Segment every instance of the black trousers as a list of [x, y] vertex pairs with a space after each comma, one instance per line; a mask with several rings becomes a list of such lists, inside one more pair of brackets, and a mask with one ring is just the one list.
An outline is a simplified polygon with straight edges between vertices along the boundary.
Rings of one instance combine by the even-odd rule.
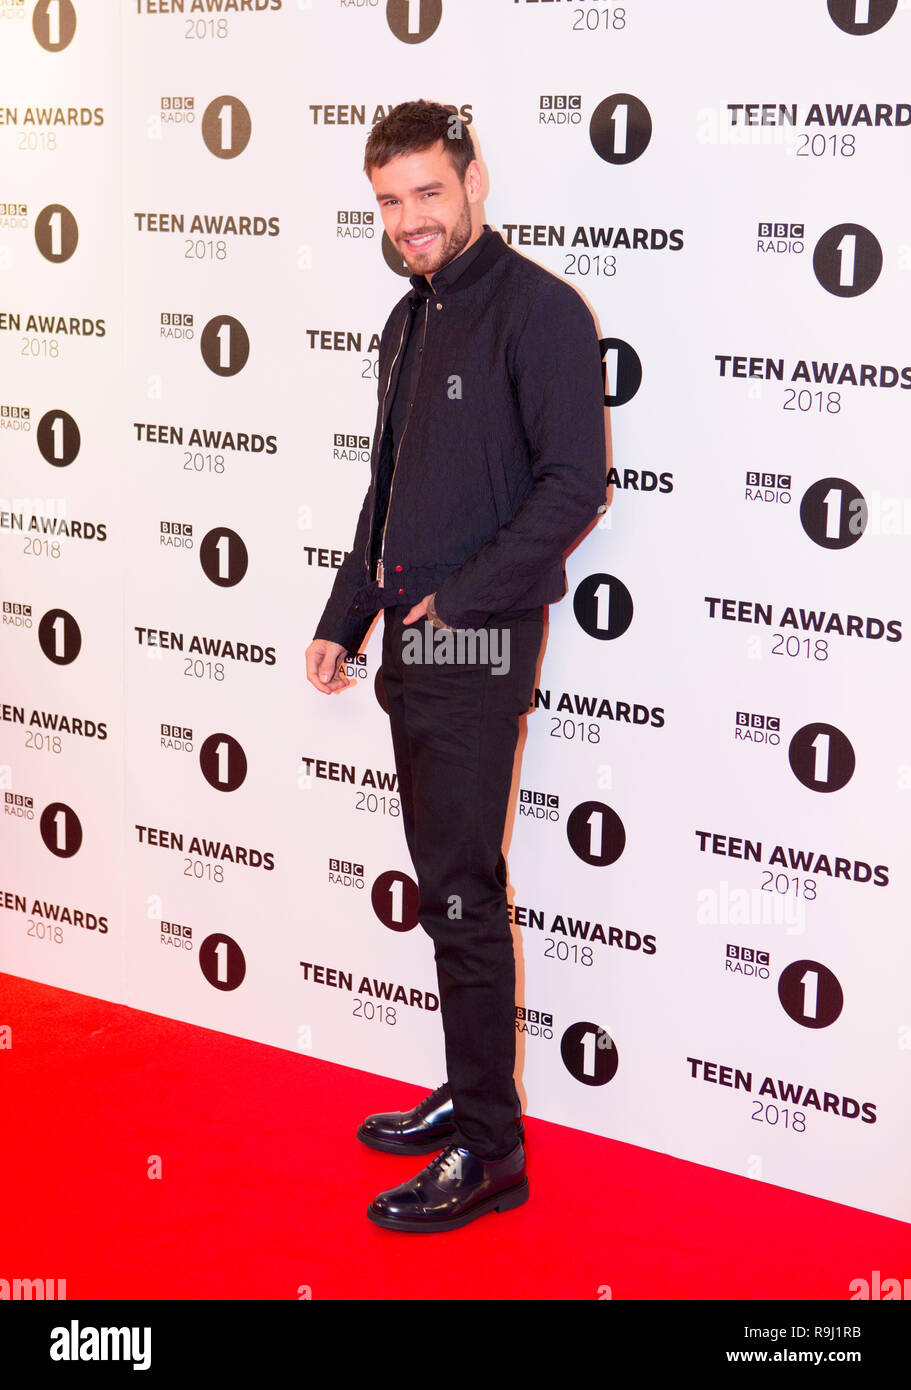
[[[502, 1157], [516, 1146], [514, 1120], [522, 1111], [515, 1085], [515, 961], [506, 900], [507, 873], [502, 846], [520, 717], [530, 706], [543, 630], [543, 607], [495, 614], [485, 629], [470, 630], [463, 661], [439, 662], [428, 659], [432, 628], [422, 620], [404, 627], [405, 606], [385, 609], [381, 672], [388, 702], [404, 830], [419, 889], [419, 922], [434, 944], [447, 1067], [459, 1142], [482, 1160]], [[414, 660], [416, 638], [424, 659]]]

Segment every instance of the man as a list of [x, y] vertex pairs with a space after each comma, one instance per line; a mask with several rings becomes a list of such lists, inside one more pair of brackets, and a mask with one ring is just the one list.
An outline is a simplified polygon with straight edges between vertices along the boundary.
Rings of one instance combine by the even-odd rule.
[[[359, 648], [377, 611], [384, 609], [382, 676], [388, 703], [404, 829], [419, 888], [419, 921], [434, 943], [449, 1080], [411, 1111], [368, 1116], [357, 1132], [363, 1142], [385, 1151], [411, 1155], [443, 1150], [412, 1180], [378, 1195], [366, 1214], [380, 1226], [410, 1232], [451, 1230], [490, 1211], [516, 1207], [528, 1198], [520, 1099], [515, 1087], [515, 964], [506, 901], [506, 866], [501, 850], [520, 718], [532, 702], [545, 606], [567, 592], [563, 554], [605, 507], [604, 387], [598, 338], [589, 309], [566, 283], [513, 250], [479, 216], [483, 181], [467, 127], [443, 105], [420, 101], [400, 104], [373, 127], [364, 161], [389, 239], [411, 269], [412, 290], [395, 305], [382, 334], [379, 352], [379, 400], [368, 487], [353, 540], [307, 654], [307, 677], [322, 693], [335, 694], [346, 686], [340, 663]], [[434, 661], [431, 648], [439, 630], [473, 641], [472, 659]], [[413, 655], [422, 628], [424, 660]]]

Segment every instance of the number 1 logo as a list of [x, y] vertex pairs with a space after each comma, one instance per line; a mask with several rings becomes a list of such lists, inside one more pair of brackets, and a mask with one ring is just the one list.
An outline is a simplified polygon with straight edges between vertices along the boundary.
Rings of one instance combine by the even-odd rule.
[[202, 744], [199, 754], [200, 768], [208, 784], [217, 790], [225, 792], [233, 791], [240, 787], [246, 778], [247, 770], [247, 759], [243, 748], [239, 742], [227, 733], [216, 733], [209, 736]]
[[842, 1012], [844, 997], [840, 982], [831, 970], [817, 961], [805, 959], [793, 962], [782, 972], [778, 984], [778, 994], [781, 1005], [792, 1020], [804, 1027], [817, 1029], [829, 1026], [836, 1021]]
[[575, 1023], [566, 1029], [562, 1037], [560, 1046], [563, 1063], [571, 1075], [582, 1084], [590, 1086], [600, 1086], [609, 1082], [617, 1072], [619, 1061], [616, 1045], [607, 1030], [591, 1022], [583, 1021]]
[[210, 320], [203, 329], [200, 338], [200, 351], [206, 366], [215, 374], [225, 377], [232, 376], [240, 372], [246, 364], [250, 354], [250, 340], [244, 325], [237, 319], [229, 315], [219, 315]]
[[592, 146], [601, 159], [612, 164], [628, 164], [639, 158], [648, 146], [652, 133], [652, 122], [649, 110], [641, 100], [628, 93], [615, 93], [601, 101], [594, 110], [590, 122], [589, 134]]
[[36, 445], [45, 461], [54, 467], [65, 467], [72, 463], [78, 455], [81, 445], [81, 435], [75, 419], [67, 412], [59, 408], [45, 412], [36, 427]]
[[212, 529], [204, 536], [199, 549], [200, 564], [208, 579], [218, 587], [230, 587], [239, 583], [246, 574], [249, 560], [247, 548], [241, 536], [230, 528], [220, 526]]
[[218, 933], [206, 937], [200, 944], [198, 958], [201, 971], [210, 984], [221, 991], [235, 990], [244, 980], [246, 972], [246, 964], [243, 951], [235, 940], [227, 935]]
[[389, 929], [398, 932], [406, 932], [415, 928], [418, 922], [419, 891], [416, 883], [411, 877], [398, 871], [384, 871], [377, 876], [371, 888], [371, 903], [377, 917]]
[[621, 856], [626, 846], [626, 830], [618, 814], [610, 807], [598, 801], [586, 801], [576, 806], [568, 817], [566, 831], [570, 846], [579, 859], [592, 866], [602, 867], [614, 864]]
[[868, 507], [863, 494], [855, 484], [843, 478], [827, 477], [816, 482], [808, 488], [801, 500], [799, 514], [802, 527], [809, 538], [822, 548], [838, 550], [848, 548], [857, 542], [864, 533], [868, 519]]
[[843, 732], [834, 726], [817, 722], [805, 726], [797, 731], [791, 739], [788, 754], [790, 766], [795, 777], [807, 788], [817, 792], [828, 793], [840, 790], [849, 782], [855, 771], [856, 759], [852, 744]]
[[67, 47], [72, 40], [76, 30], [76, 14], [72, 0], [39, 0], [34, 7], [32, 15], [32, 27], [35, 38], [41, 47], [50, 52], [58, 52]]
[[600, 339], [605, 406], [614, 407], [626, 404], [638, 393], [642, 382], [643, 370], [641, 360], [633, 347], [625, 341], [617, 338]]
[[628, 589], [617, 577], [604, 573], [597, 573], [586, 577], [576, 588], [573, 598], [573, 611], [579, 625], [589, 636], [603, 641], [616, 639], [627, 631], [633, 619], [633, 601]]
[[896, 12], [898, 0], [828, 0], [828, 9], [831, 19], [843, 32], [855, 36], [862, 36], [874, 33], [884, 27]]
[[40, 833], [46, 848], [58, 858], [69, 858], [76, 854], [82, 845], [83, 833], [79, 817], [73, 809], [64, 803], [51, 803], [42, 812], [39, 823]]
[[817, 243], [813, 255], [813, 268], [817, 279], [824, 289], [838, 297], [856, 297], [868, 291], [877, 282], [883, 266], [883, 251], [875, 235], [861, 224], [837, 224], [824, 233]]
[[390, 30], [400, 41], [410, 44], [421, 43], [433, 35], [440, 23], [442, 16], [442, 0], [387, 0], [386, 17]]
[[244, 103], [238, 98], [228, 95], [221, 95], [208, 104], [201, 120], [201, 131], [204, 142], [210, 153], [221, 159], [231, 159], [242, 153], [251, 138], [252, 124], [250, 114]]
[[51, 204], [42, 209], [35, 219], [34, 234], [37, 247], [45, 259], [53, 263], [61, 263], [66, 261], [74, 254], [78, 241], [78, 227], [75, 216], [66, 206], [59, 204]]

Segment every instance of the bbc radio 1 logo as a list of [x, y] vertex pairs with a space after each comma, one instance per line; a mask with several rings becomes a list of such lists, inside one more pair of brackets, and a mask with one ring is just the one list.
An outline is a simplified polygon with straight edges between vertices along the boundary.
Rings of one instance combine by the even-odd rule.
[[898, 6], [898, 0], [828, 0], [828, 11], [832, 20], [841, 31], [853, 36], [863, 36], [875, 33], [884, 27], [894, 15]]
[[547, 793], [526, 788], [520, 788], [519, 797], [519, 815], [540, 820], [559, 821], [559, 798], [557, 794]]
[[375, 235], [374, 211], [370, 210], [363, 211], [357, 210], [337, 210], [336, 231], [337, 238], [344, 239], [372, 239]]
[[418, 44], [427, 40], [436, 32], [442, 19], [443, 9], [442, 0], [386, 0], [386, 21], [393, 35], [403, 43]]
[[767, 504], [789, 504], [791, 499], [792, 475], [748, 470], [745, 476], [745, 500]]
[[[250, 356], [250, 340], [243, 323], [232, 315], [220, 314], [210, 319], [201, 330], [199, 341], [200, 351], [205, 364], [213, 374], [223, 377], [232, 377], [244, 368]], [[169, 311], [160, 313], [159, 336], [164, 339], [191, 341], [196, 337], [194, 313]]]
[[336, 858], [330, 858], [328, 862], [329, 866], [329, 881], [332, 885], [364, 889], [364, 867], [362, 863]]
[[4, 794], [4, 815], [23, 820], [34, 820], [34, 798], [28, 794], [14, 792], [7, 790]]
[[24, 628], [31, 628], [33, 624], [32, 617], [32, 607], [30, 603], [8, 600], [2, 600], [2, 625]]
[[543, 125], [578, 125], [581, 121], [581, 94], [545, 94], [539, 96], [538, 124]]
[[193, 950], [192, 928], [188, 925], [161, 919], [159, 923], [160, 943], [175, 949]]
[[737, 974], [747, 977], [765, 980], [769, 978], [770, 952], [737, 944], [729, 943], [725, 947], [725, 972]]
[[160, 525], [160, 531], [159, 538], [160, 546], [184, 549], [192, 549], [194, 545], [192, 523], [161, 520]]
[[162, 723], [160, 727], [160, 743], [162, 748], [175, 751], [193, 752], [193, 731], [192, 727]]
[[75, 7], [71, 0], [38, 0], [33, 9], [32, 16], [32, 30], [37, 43], [48, 52], [60, 52], [70, 44], [75, 34], [77, 21]]
[[[874, 233], [861, 224], [846, 222], [833, 226], [820, 236], [813, 251], [812, 263], [816, 280], [829, 294], [844, 298], [856, 297], [869, 291], [877, 281], [882, 271], [884, 258], [881, 245]], [[801, 222], [759, 221], [757, 228], [756, 254], [789, 255], [803, 255], [805, 248], [805, 224]]]
[[738, 741], [775, 746], [780, 745], [781, 717], [744, 711], [736, 711], [735, 718], [734, 739]]
[[757, 252], [763, 254], [804, 254], [805, 223], [800, 222], [791, 223], [782, 221], [759, 221], [757, 229]]

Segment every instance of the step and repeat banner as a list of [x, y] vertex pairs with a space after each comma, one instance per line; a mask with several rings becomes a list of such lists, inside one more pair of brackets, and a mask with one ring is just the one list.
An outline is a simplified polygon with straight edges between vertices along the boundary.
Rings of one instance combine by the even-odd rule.
[[402, 99], [439, 99], [470, 125], [486, 176], [484, 221], [582, 295], [599, 323], [611, 437], [609, 511], [567, 557], [568, 595], [552, 608], [508, 829], [510, 900], [518, 964], [518, 1076], [530, 1114], [795, 1190], [911, 1221], [907, 1173], [911, 1055], [908, 847], [911, 765], [908, 730], [911, 221], [911, 13], [899, 0], [581, 0], [0, 0], [0, 542], [2, 615], [0, 960], [4, 971], [431, 1088], [446, 1076], [432, 946], [420, 927], [379, 675], [380, 623], [348, 666], [351, 688], [329, 700], [306, 683], [304, 654], [352, 537], [368, 479], [380, 329], [409, 278], [388, 240], [362, 162], [370, 126]]

